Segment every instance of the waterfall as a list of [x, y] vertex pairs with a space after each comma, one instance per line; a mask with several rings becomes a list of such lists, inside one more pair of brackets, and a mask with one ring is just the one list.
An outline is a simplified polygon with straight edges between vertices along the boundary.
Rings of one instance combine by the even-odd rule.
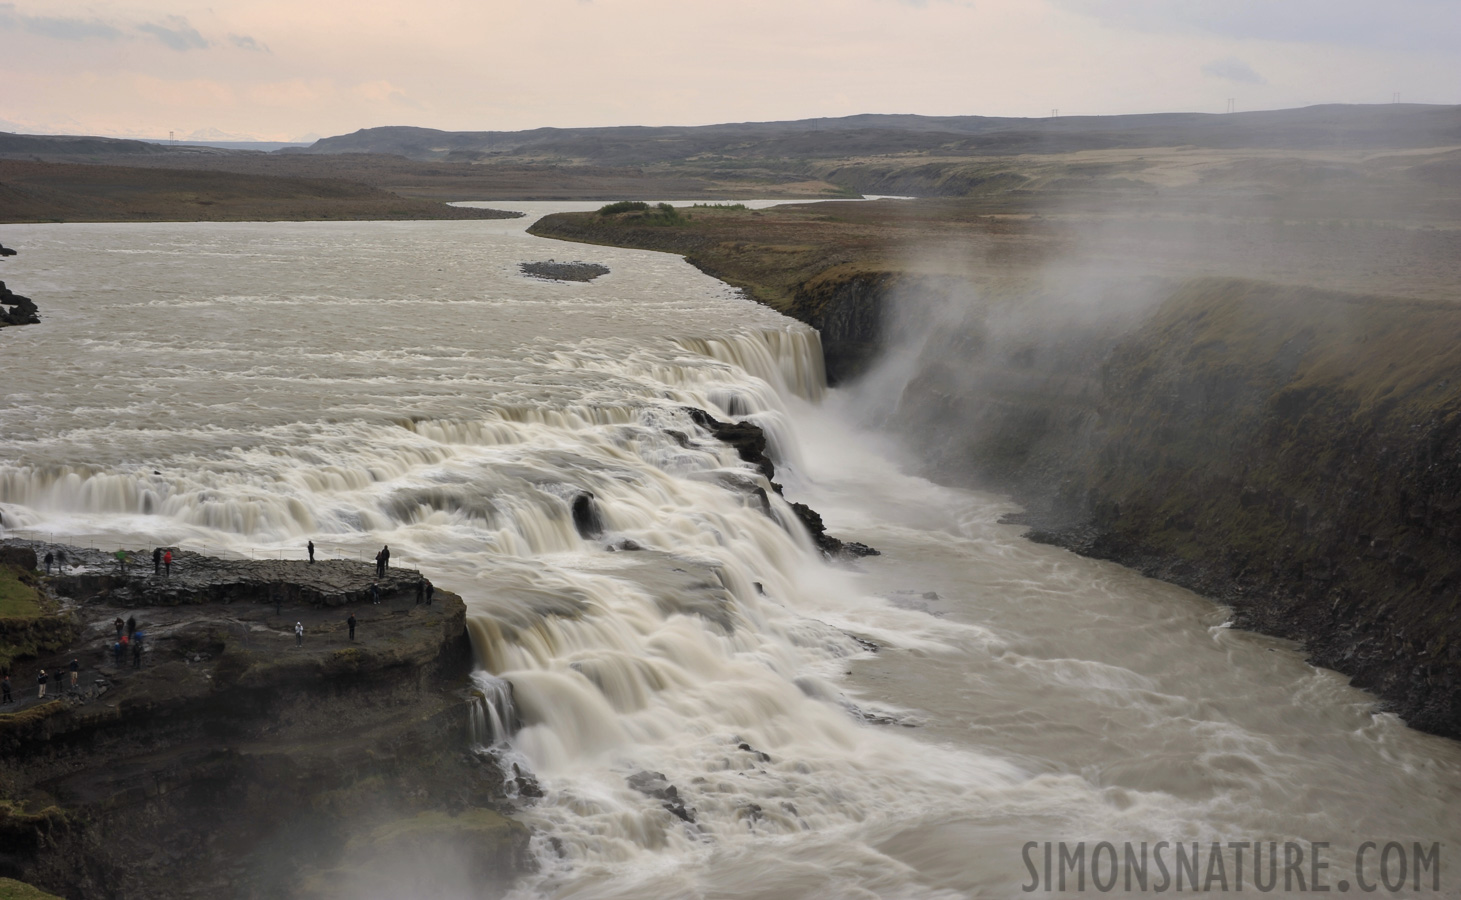
[[511, 684], [506, 681], [479, 670], [472, 674], [473, 692], [470, 707], [469, 736], [472, 746], [487, 749], [498, 745], [511, 738], [517, 719], [513, 703]]

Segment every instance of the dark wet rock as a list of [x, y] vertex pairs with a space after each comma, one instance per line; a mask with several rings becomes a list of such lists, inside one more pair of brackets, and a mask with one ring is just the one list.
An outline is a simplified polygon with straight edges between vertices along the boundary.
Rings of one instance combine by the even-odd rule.
[[742, 741], [737, 744], [738, 749], [750, 753], [756, 758], [758, 762], [768, 763], [772, 763], [772, 757], [768, 754], [762, 751], [757, 750], [746, 742]]
[[543, 797], [544, 793], [535, 777], [530, 773], [523, 772], [517, 763], [511, 764], [512, 782], [516, 786], [518, 795], [523, 798], [538, 799]]
[[622, 551], [623, 552], [638, 552], [643, 551], [647, 548], [628, 538], [609, 544], [606, 548], [610, 552]]
[[823, 555], [832, 558], [854, 558], [881, 555], [879, 551], [859, 542], [845, 542], [826, 533], [825, 526], [820, 515], [805, 504], [793, 502], [790, 506], [808, 532]]
[[[756, 467], [778, 495], [783, 493], [782, 486], [774, 481], [775, 467], [767, 452], [768, 446], [764, 432], [759, 426], [749, 422], [731, 423], [721, 422], [703, 410], [684, 406], [683, 411], [699, 426], [716, 438], [734, 448], [742, 460]], [[823, 554], [828, 557], [846, 559], [877, 555], [880, 551], [858, 542], [846, 542], [827, 534], [820, 515], [804, 503], [790, 503], [791, 508]], [[771, 514], [769, 495], [761, 485], [718, 472], [716, 477], [730, 489], [747, 493], [764, 512]]]
[[7, 288], [4, 283], [0, 281], [0, 327], [16, 325], [33, 324], [39, 323], [40, 319], [37, 306], [29, 298], [16, 294]]
[[775, 475], [774, 465], [767, 453], [767, 441], [763, 430], [753, 423], [744, 422], [738, 423], [721, 422], [703, 410], [692, 407], [682, 408], [695, 423], [719, 440], [735, 449], [742, 460], [751, 464], [770, 481]]
[[590, 492], [582, 492], [574, 497], [571, 506], [573, 521], [576, 529], [580, 536], [587, 540], [597, 539], [602, 536], [604, 529], [602, 518], [597, 506], [595, 496]]
[[0, 245], [0, 257], [7, 257], [17, 255], [17, 250]]
[[688, 823], [696, 823], [696, 810], [692, 807], [686, 807], [677, 789], [662, 773], [646, 771], [641, 771], [625, 779], [631, 788], [650, 797], [661, 800], [664, 808], [672, 814]]
[[540, 279], [560, 281], [589, 282], [610, 272], [609, 268], [600, 264], [576, 261], [572, 262], [549, 261], [519, 263], [519, 269], [523, 274]]
[[850, 633], [845, 633], [848, 637], [859, 645], [865, 650], [869, 652], [876, 653], [881, 650], [881, 646], [875, 642]]

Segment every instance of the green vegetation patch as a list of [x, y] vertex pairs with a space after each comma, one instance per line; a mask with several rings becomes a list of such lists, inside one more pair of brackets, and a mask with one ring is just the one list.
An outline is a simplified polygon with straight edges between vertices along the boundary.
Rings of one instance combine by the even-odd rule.
[[608, 204], [602, 207], [598, 210], [597, 214], [602, 216], [613, 215], [629, 212], [649, 210], [648, 203], [641, 201], [629, 201], [625, 200]]
[[15, 567], [7, 566], [0, 569], [0, 618], [34, 618], [42, 614], [42, 610], [36, 589], [22, 580], [22, 573]]
[[25, 883], [7, 878], [0, 878], [0, 900], [60, 900], [60, 898]]

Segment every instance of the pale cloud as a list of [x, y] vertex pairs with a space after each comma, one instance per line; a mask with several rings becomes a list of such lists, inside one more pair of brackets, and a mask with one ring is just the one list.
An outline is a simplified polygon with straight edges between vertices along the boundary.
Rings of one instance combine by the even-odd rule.
[[1204, 32], [1231, 38], [1413, 50], [1445, 50], [1452, 53], [1461, 43], [1461, 4], [1453, 0], [1224, 0], [1051, 0], [1055, 5], [1090, 16], [1112, 26], [1157, 32]]
[[229, 34], [228, 37], [231, 44], [238, 48], [251, 51], [260, 52], [267, 54], [271, 53], [268, 47], [249, 35]]
[[1222, 79], [1242, 84], [1263, 85], [1268, 84], [1267, 80], [1247, 63], [1235, 57], [1228, 57], [1207, 63], [1202, 68], [1202, 73], [1208, 76]]
[[173, 50], [182, 51], [207, 48], [210, 43], [182, 16], [170, 15], [163, 20], [165, 24], [150, 22], [137, 25], [136, 31], [151, 35]]
[[0, 29], [20, 29], [36, 35], [62, 40], [82, 40], [93, 38], [112, 40], [122, 36], [122, 30], [102, 20], [67, 17], [29, 15], [19, 12], [13, 3], [2, 3], [0, 7]]

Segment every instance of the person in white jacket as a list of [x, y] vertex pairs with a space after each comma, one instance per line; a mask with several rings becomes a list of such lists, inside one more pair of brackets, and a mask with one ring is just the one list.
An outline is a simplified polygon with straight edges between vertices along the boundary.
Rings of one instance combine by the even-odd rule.
[[296, 638], [296, 647], [302, 647], [304, 631], [302, 622], [297, 621], [294, 630]]

